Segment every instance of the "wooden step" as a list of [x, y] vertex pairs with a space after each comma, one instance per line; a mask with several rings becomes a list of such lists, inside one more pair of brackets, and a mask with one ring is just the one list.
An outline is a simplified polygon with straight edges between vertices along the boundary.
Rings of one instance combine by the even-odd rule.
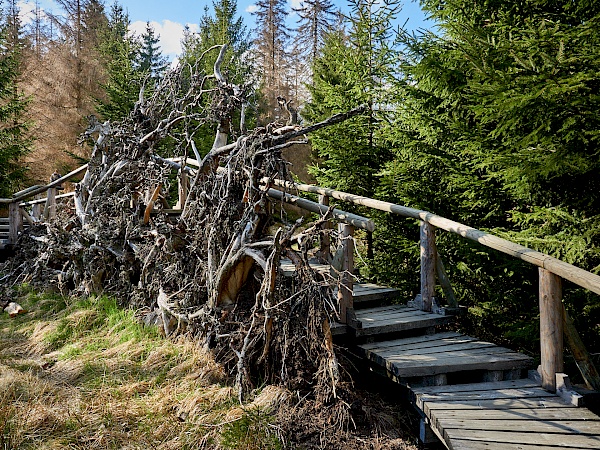
[[360, 325], [355, 329], [357, 337], [378, 335], [403, 332], [409, 330], [426, 329], [440, 325], [446, 324], [454, 320], [454, 316], [447, 316], [425, 312], [415, 308], [402, 305], [391, 305], [364, 309], [356, 309], [356, 318]]
[[[400, 380], [417, 377], [427, 377], [458, 372], [475, 371], [512, 371], [529, 367], [532, 363], [532, 358], [505, 348], [468, 336], [453, 332], [446, 332], [437, 334], [359, 345], [359, 349], [367, 359], [384, 368], [394, 377]], [[381, 320], [373, 326], [381, 326]]]
[[444, 386], [412, 388], [416, 401], [415, 406], [423, 412], [430, 427], [450, 449], [552, 449], [561, 448], [594, 449], [600, 448], [600, 418], [585, 408], [577, 408], [566, 402], [558, 396], [542, 389], [538, 383], [528, 379], [510, 381]]
[[[355, 309], [361, 309], [376, 306], [383, 303], [391, 303], [397, 300], [400, 296], [400, 291], [393, 288], [381, 286], [371, 283], [354, 283], [353, 288], [353, 301]], [[292, 276], [295, 271], [295, 265], [288, 259], [281, 259], [280, 268], [284, 276]], [[328, 273], [332, 270], [330, 265], [322, 264], [315, 261], [310, 261], [310, 266], [315, 270], [322, 273]], [[333, 290], [337, 292], [337, 288]]]

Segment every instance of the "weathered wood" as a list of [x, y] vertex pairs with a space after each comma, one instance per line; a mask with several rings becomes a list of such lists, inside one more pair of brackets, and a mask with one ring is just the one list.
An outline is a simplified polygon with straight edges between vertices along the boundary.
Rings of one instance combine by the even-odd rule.
[[597, 369], [593, 363], [587, 350], [575, 327], [573, 322], [566, 310], [563, 311], [565, 321], [564, 325], [565, 337], [573, 355], [576, 363], [585, 382], [588, 387], [597, 391], [600, 391], [600, 376]]
[[[47, 199], [47, 198], [40, 194], [36, 195], [37, 199], [36, 200], [26, 201], [20, 203], [20, 207], [36, 206], [41, 207], [41, 205], [46, 203]], [[75, 192], [70, 192], [68, 193], [61, 194], [55, 196], [56, 200], [73, 197], [75, 196]]]
[[187, 199], [189, 187], [189, 179], [188, 175], [186, 171], [180, 171], [178, 178], [178, 201], [175, 209], [182, 209], [184, 206]]
[[[322, 228], [324, 232], [321, 236], [320, 242], [319, 257], [324, 261], [330, 261], [331, 257], [330, 250], [331, 241], [329, 233], [327, 231], [332, 228], [331, 220], [328, 220], [323, 223]], [[318, 203], [326, 207], [329, 207], [329, 197], [320, 194]]]
[[470, 420], [509, 420], [513, 419], [531, 422], [541, 420], [598, 420], [598, 416], [586, 409], [582, 408], [577, 408], [561, 404], [553, 407], [544, 407], [538, 404], [531, 408], [482, 409], [442, 410], [436, 410], [434, 414], [437, 421], [450, 420]]
[[340, 246], [342, 249], [342, 271], [340, 283], [338, 291], [338, 299], [340, 307], [340, 319], [342, 323], [349, 323], [350, 316], [354, 314], [353, 298], [352, 294], [353, 288], [354, 252], [354, 242], [353, 237], [354, 231], [354, 227], [348, 224], [340, 223], [338, 226], [338, 230], [340, 242]]
[[44, 210], [44, 218], [47, 220], [53, 219], [56, 215], [56, 192], [57, 192], [56, 188], [48, 188], [47, 193], [46, 202]]
[[444, 420], [443, 425], [444, 429], [464, 429], [488, 431], [508, 431], [538, 433], [549, 433], [596, 434], [600, 435], [600, 416], [597, 420], [563, 420], [565, 421], [553, 420], [542, 421], [534, 420], [519, 420], [518, 418], [501, 420], [470, 420], [462, 419]]
[[149, 223], [151, 213], [154, 208], [156, 200], [157, 200], [159, 195], [162, 188], [162, 184], [159, 183], [154, 190], [148, 201], [148, 203], [145, 209], [143, 220], [143, 224], [145, 225]]
[[421, 268], [420, 272], [421, 276], [421, 293], [422, 307], [423, 311], [432, 312], [433, 299], [435, 294], [436, 266], [437, 253], [435, 239], [435, 228], [428, 223], [423, 221], [420, 225], [420, 262]]
[[554, 393], [556, 389], [556, 373], [563, 372], [563, 340], [564, 318], [562, 302], [562, 282], [560, 277], [543, 268], [539, 268], [539, 297], [540, 319], [540, 343], [542, 387]]
[[596, 275], [550, 256], [491, 234], [428, 212], [366, 197], [351, 194], [344, 192], [312, 185], [291, 183], [280, 180], [274, 180], [274, 184], [307, 192], [324, 195], [344, 201], [388, 212], [409, 218], [413, 218], [427, 222], [436, 227], [456, 234], [479, 243], [487, 247], [500, 251], [516, 258], [547, 269], [565, 279], [594, 292], [600, 294], [600, 276]]
[[395, 332], [432, 327], [448, 323], [454, 319], [449, 316], [442, 316], [437, 314], [425, 313], [419, 310], [409, 309], [396, 304], [396, 314], [388, 314], [378, 318], [370, 313], [371, 309], [359, 310], [356, 311], [356, 318], [362, 325], [361, 329], [356, 331], [357, 336], [364, 336]]
[[[328, 207], [290, 194], [284, 193], [275, 189], [268, 189], [268, 196], [283, 202], [293, 204], [299, 207], [318, 214], [324, 214], [328, 211]], [[332, 217], [338, 220], [346, 223], [358, 228], [364, 229], [370, 231], [374, 231], [374, 222], [367, 218], [343, 211], [335, 208], [332, 212]]]
[[457, 393], [467, 393], [469, 394], [481, 391], [486, 391], [500, 389], [504, 390], [513, 389], [539, 388], [540, 384], [528, 379], [519, 379], [514, 380], [495, 382], [489, 382], [469, 384], [461, 384], [439, 387], [410, 388], [416, 394], [423, 394], [427, 395]]
[[11, 199], [4, 199], [0, 198], [0, 203], [10, 203], [14, 201], [21, 201], [27, 198], [32, 197], [45, 191], [50, 188], [54, 188], [59, 186], [63, 183], [72, 179], [76, 177], [87, 170], [89, 164], [85, 164], [69, 173], [64, 176], [57, 179], [44, 186], [41, 186], [26, 193], [15, 197]]
[[18, 202], [14, 202], [9, 204], [9, 228], [8, 241], [9, 245], [15, 245], [18, 239], [19, 234], [23, 229], [22, 217]]
[[447, 431], [448, 439], [454, 442], [454, 439], [463, 439], [471, 441], [469, 448], [482, 448], [478, 446], [474, 446], [475, 442], [484, 443], [494, 443], [486, 448], [494, 449], [496, 443], [501, 444], [507, 444], [515, 446], [523, 444], [528, 445], [544, 445], [562, 448], [583, 449], [588, 449], [597, 450], [600, 443], [600, 439], [596, 436], [589, 436], [565, 433], [561, 434], [551, 433], [547, 434], [539, 433], [523, 433], [494, 431], [468, 430], [456, 429]]
[[570, 381], [569, 376], [563, 373], [556, 373], [556, 392], [565, 402], [570, 403], [578, 407], [583, 406], [583, 396], [574, 390], [572, 386]]
[[24, 208], [20, 208], [20, 212], [23, 218], [27, 221], [29, 225], [35, 225], [36, 221]]
[[445, 354], [439, 353], [422, 356], [412, 355], [405, 357], [397, 356], [384, 359], [380, 357], [374, 352], [370, 352], [369, 358], [380, 365], [384, 365], [393, 374], [399, 378], [421, 377], [445, 373], [480, 370], [501, 370], [526, 367], [531, 364], [531, 359], [524, 355], [501, 348], [496, 349], [488, 348], [465, 351], [458, 351]]
[[[37, 199], [39, 200], [32, 204], [32, 212], [31, 214], [33, 218], [37, 221], [41, 220], [42, 214], [42, 203], [45, 201], [41, 199]], [[36, 197], [40, 197], [39, 193]], [[21, 204], [22, 208], [25, 205]]]
[[455, 296], [450, 282], [446, 272], [445, 267], [441, 258], [436, 251], [436, 270], [437, 278], [441, 286], [449, 306], [452, 307], [458, 307], [458, 303]]
[[547, 408], [555, 408], [578, 409], [572, 405], [568, 405], [561, 399], [555, 396], [550, 396], [546, 397], [514, 398], [484, 399], [464, 400], [441, 402], [429, 402], [425, 404], [426, 414], [430, 414], [430, 411], [445, 410], [459, 411], [460, 410], [486, 410], [484, 409], [495, 410], [509, 409], [513, 410], [518, 409]]

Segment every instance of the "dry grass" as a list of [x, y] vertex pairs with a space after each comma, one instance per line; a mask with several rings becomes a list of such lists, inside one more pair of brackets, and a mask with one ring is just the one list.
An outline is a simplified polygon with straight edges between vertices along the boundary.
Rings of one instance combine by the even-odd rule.
[[364, 396], [364, 409], [376, 409], [361, 433], [333, 433], [327, 411], [308, 402], [303, 407], [298, 401], [298, 395], [272, 385], [256, 391], [250, 402], [242, 407], [237, 402], [237, 393], [227, 381], [223, 368], [215, 363], [210, 354], [188, 339], [166, 340], [154, 329], [143, 327], [131, 311], [121, 310], [109, 297], [70, 299], [51, 294], [39, 294], [22, 287], [18, 301], [31, 312], [13, 319], [4, 314], [0, 315], [0, 450], [17, 449], [238, 449], [330, 448], [417, 449], [401, 438], [399, 415], [392, 407], [369, 403], [369, 395]]
[[224, 384], [225, 374], [203, 350], [189, 340], [169, 341], [162, 338], [155, 331], [141, 327], [130, 312], [118, 310], [110, 298], [91, 299], [71, 305], [56, 297], [31, 294], [23, 301], [31, 311], [30, 315], [15, 319], [0, 315], [0, 449], [95, 449], [180, 449], [215, 448], [220, 439], [221, 423], [231, 421], [230, 412], [239, 410], [232, 388]]

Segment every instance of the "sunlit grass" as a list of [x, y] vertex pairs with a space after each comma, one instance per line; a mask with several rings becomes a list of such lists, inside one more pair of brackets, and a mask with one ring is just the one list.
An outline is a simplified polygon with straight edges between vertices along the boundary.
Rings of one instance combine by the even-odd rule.
[[[226, 383], [224, 371], [197, 344], [182, 338], [174, 342], [163, 338], [156, 329], [142, 325], [132, 311], [120, 308], [114, 299], [104, 296], [75, 299], [53, 294], [41, 294], [24, 285], [18, 290], [19, 301], [30, 313], [13, 319], [0, 314], [0, 449], [86, 449], [90, 448], [117, 449], [278, 448], [278, 441], [269, 431], [270, 416], [259, 409], [249, 413], [237, 404], [235, 390]], [[262, 437], [269, 443], [268, 447], [257, 446]]]

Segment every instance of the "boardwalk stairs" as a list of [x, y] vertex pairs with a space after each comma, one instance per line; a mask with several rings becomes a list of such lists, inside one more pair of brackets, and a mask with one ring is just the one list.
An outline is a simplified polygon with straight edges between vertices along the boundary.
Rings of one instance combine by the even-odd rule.
[[[370, 369], [402, 385], [421, 418], [420, 438], [423, 443], [440, 442], [450, 449], [546, 450], [562, 448], [579, 449], [600, 449], [600, 417], [582, 406], [582, 396], [573, 391], [564, 375], [558, 382], [559, 388], [555, 394], [541, 388], [541, 381], [536, 370], [531, 370], [534, 360], [527, 355], [454, 331], [448, 331], [448, 325], [456, 319], [452, 315], [424, 312], [417, 308], [396, 303], [400, 301], [398, 290], [369, 283], [356, 283], [353, 290], [356, 323], [352, 325], [338, 325], [333, 328], [337, 338], [366, 361]], [[281, 269], [288, 272], [292, 269], [284, 262]]]

